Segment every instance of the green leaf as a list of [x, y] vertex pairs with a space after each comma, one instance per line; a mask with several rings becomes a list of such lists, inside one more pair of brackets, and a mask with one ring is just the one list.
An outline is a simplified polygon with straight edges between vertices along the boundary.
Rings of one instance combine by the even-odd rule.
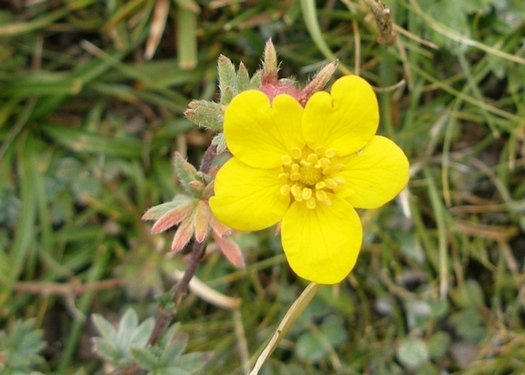
[[180, 7], [177, 10], [177, 20], [176, 24], [177, 28], [177, 48], [179, 67], [184, 70], [189, 70], [194, 68], [197, 64], [197, 14], [193, 11], [187, 8]]
[[165, 368], [157, 369], [148, 373], [148, 375], [191, 375], [192, 373], [181, 369], [177, 367], [167, 367]]
[[176, 338], [175, 336], [178, 331], [180, 324], [178, 323], [171, 327], [161, 338], [159, 346], [164, 348], [160, 354], [160, 359], [162, 362], [169, 363], [173, 359], [183, 354], [184, 351], [186, 350], [188, 339], [186, 335], [178, 335]]
[[325, 347], [322, 342], [318, 336], [310, 332], [304, 332], [298, 339], [295, 348], [295, 352], [298, 357], [309, 361], [316, 362], [324, 358], [327, 354]]
[[408, 300], [405, 304], [407, 319], [408, 326], [411, 328], [420, 327], [424, 326], [429, 320], [431, 318], [432, 310], [428, 302], [419, 300]]
[[90, 153], [131, 158], [139, 158], [142, 154], [142, 143], [137, 139], [129, 137], [115, 137], [89, 131], [79, 128], [75, 128], [59, 124], [48, 123], [42, 126], [44, 132], [60, 143], [74, 151], [80, 153]]
[[16, 76], [4, 83], [2, 89], [4, 94], [15, 96], [46, 95], [52, 96], [61, 95], [71, 95], [78, 94], [82, 89], [82, 80], [62, 74], [53, 72], [38, 71], [33, 73], [27, 74], [27, 71], [24, 76]]
[[455, 303], [461, 307], [466, 308], [475, 307], [479, 307], [483, 305], [483, 292], [481, 287], [478, 282], [472, 279], [468, 279], [463, 283], [458, 288], [454, 290], [453, 298]]
[[155, 322], [151, 317], [140, 324], [136, 312], [132, 309], [128, 309], [124, 314], [119, 322], [117, 329], [112, 328], [110, 323], [101, 316], [97, 315], [92, 318], [103, 337], [94, 338], [95, 346], [95, 352], [100, 356], [117, 367], [124, 367], [133, 364], [134, 359], [131, 353], [131, 348], [138, 348], [145, 347], [147, 343]]
[[237, 76], [234, 66], [230, 59], [225, 56], [221, 55], [218, 60], [218, 71], [220, 98], [220, 104], [228, 104], [234, 96], [233, 88], [236, 86]]
[[257, 70], [252, 76], [250, 80], [250, 84], [249, 88], [252, 89], [256, 89], [260, 88], [262, 79], [262, 70]]
[[44, 349], [46, 345], [42, 339], [43, 331], [34, 328], [35, 319], [30, 319], [25, 321], [17, 321], [6, 331], [0, 330], [0, 352], [2, 355], [2, 360], [0, 363], [0, 373], [6, 370], [10, 373], [18, 373], [23, 374], [30, 373], [31, 368], [35, 365], [43, 362], [43, 358], [38, 354]]
[[116, 335], [116, 331], [112, 324], [111, 324], [100, 315], [98, 314], [93, 314], [92, 316], [92, 320], [99, 333], [103, 336], [101, 337], [108, 338], [113, 337]]
[[205, 359], [205, 355], [202, 353], [188, 353], [190, 354], [185, 354], [176, 358], [172, 363], [172, 367], [175, 367], [180, 370], [185, 371], [191, 374], [195, 373], [204, 367], [206, 363]]
[[249, 74], [244, 64], [241, 62], [238, 69], [237, 74], [237, 84], [236, 82], [237, 91], [240, 92], [247, 90], [250, 88], [250, 79]]
[[[181, 185], [184, 190], [189, 194], [198, 198], [204, 187], [204, 184], [201, 177], [197, 172], [196, 168], [190, 163], [185, 159], [182, 156], [179, 152], [175, 152], [174, 165], [176, 174]], [[197, 186], [192, 184], [197, 183]]]
[[330, 343], [334, 346], [341, 344], [346, 341], [348, 337], [347, 330], [345, 329], [343, 316], [339, 315], [331, 315], [323, 321], [321, 327], [321, 331], [326, 337]]
[[419, 367], [425, 363], [429, 360], [429, 353], [425, 342], [418, 338], [408, 338], [403, 340], [398, 348], [397, 352], [397, 356], [399, 360], [406, 368], [411, 369], [415, 369]]
[[223, 125], [224, 105], [206, 100], [192, 100], [188, 106], [188, 108], [184, 113], [187, 119], [191, 121], [200, 127], [204, 127], [213, 131], [221, 131]]
[[133, 357], [137, 364], [144, 369], [150, 370], [154, 369], [157, 363], [157, 357], [151, 352], [149, 348], [134, 347], [130, 349]]
[[473, 308], [469, 308], [459, 312], [451, 317], [451, 320], [455, 327], [458, 334], [469, 341], [478, 342], [484, 338], [486, 333], [486, 329], [483, 324], [484, 320], [479, 310]]
[[121, 344], [124, 345], [130, 341], [133, 331], [137, 328], [138, 324], [138, 317], [136, 313], [133, 309], [128, 309], [123, 316], [120, 321], [118, 325], [118, 335], [120, 339]]
[[444, 356], [450, 347], [451, 341], [450, 335], [445, 332], [440, 331], [433, 334], [428, 343], [428, 348], [430, 356], [435, 359], [438, 359]]

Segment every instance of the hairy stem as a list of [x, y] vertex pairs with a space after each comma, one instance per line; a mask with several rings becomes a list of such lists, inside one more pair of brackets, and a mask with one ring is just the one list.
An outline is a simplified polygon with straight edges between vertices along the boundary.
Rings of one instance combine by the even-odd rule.
[[155, 325], [149, 339], [148, 344], [152, 346], [156, 344], [162, 333], [167, 327], [176, 314], [176, 312], [183, 298], [188, 294], [189, 284], [194, 275], [205, 252], [206, 240], [201, 243], [194, 242], [192, 248], [190, 261], [184, 273], [183, 277], [173, 290], [172, 299], [174, 306], [171, 310], [163, 306], [160, 306], [157, 313]]
[[208, 173], [211, 167], [213, 160], [217, 154], [217, 145], [213, 144], [211, 144], [206, 150], [203, 156], [199, 170], [200, 171], [204, 173]]

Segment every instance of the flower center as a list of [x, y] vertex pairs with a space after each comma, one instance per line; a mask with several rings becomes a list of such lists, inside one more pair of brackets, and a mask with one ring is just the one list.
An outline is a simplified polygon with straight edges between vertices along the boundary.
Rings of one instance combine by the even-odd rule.
[[335, 158], [336, 150], [332, 148], [326, 149], [322, 148], [318, 148], [314, 151], [307, 147], [302, 149], [296, 148], [291, 150], [290, 154], [282, 155], [282, 171], [279, 175], [279, 178], [282, 182], [280, 193], [285, 196], [290, 194], [295, 201], [300, 202], [304, 202], [308, 208], [313, 209], [317, 206], [318, 202], [328, 205], [332, 204], [329, 195], [334, 193], [345, 184], [343, 177], [333, 175], [345, 168], [344, 165], [336, 162]]

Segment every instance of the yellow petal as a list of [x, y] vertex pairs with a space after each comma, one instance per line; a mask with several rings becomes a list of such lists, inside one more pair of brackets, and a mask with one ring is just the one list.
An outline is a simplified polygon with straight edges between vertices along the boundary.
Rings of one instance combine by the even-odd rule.
[[370, 209], [379, 207], [391, 200], [406, 186], [409, 176], [409, 163], [403, 151], [392, 141], [387, 138], [380, 136], [375, 136], [370, 143], [366, 145], [364, 149], [356, 154], [349, 157], [345, 160], [345, 168], [339, 175], [345, 179], [346, 183], [343, 190], [338, 194], [347, 200], [353, 207]]
[[335, 148], [338, 156], [345, 156], [357, 151], [366, 145], [374, 135], [377, 129], [379, 121], [379, 115], [377, 99], [370, 85], [363, 78], [353, 75], [340, 78], [333, 84], [330, 94], [321, 91], [314, 94], [307, 102], [303, 116], [303, 132], [308, 146], [314, 150], [318, 147]]
[[266, 95], [260, 91], [250, 90], [241, 93], [234, 98], [226, 109], [224, 123], [224, 132], [227, 145], [232, 154], [244, 163], [253, 167], [266, 168], [274, 168], [281, 165], [281, 156], [294, 148], [302, 148], [305, 143], [302, 135], [301, 120], [303, 109], [295, 99], [288, 95], [277, 95], [271, 103]]
[[257, 169], [246, 165], [234, 157], [221, 167], [215, 179], [215, 195], [209, 201], [212, 212], [219, 221], [233, 229], [247, 231], [264, 229], [277, 223], [283, 216], [289, 204], [289, 198], [280, 194], [280, 183], [277, 177], [281, 169]]
[[309, 209], [303, 204], [296, 202], [292, 204], [283, 218], [281, 230], [283, 248], [291, 268], [296, 274], [305, 279], [321, 284], [336, 284], [346, 277], [353, 268], [360, 250], [362, 239], [362, 228], [360, 220], [354, 209], [344, 199], [331, 195], [332, 205], [319, 204], [315, 209]]

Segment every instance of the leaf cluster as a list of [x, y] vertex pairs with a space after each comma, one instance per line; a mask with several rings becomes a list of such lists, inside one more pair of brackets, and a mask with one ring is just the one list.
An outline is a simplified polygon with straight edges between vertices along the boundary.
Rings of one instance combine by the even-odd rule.
[[35, 319], [29, 319], [24, 321], [17, 321], [6, 331], [0, 329], [0, 373], [6, 375], [22, 375], [30, 373], [35, 366], [43, 363], [43, 359], [40, 354], [46, 346], [42, 338], [43, 331], [39, 329], [35, 329]]
[[169, 327], [158, 342], [153, 346], [148, 346], [148, 341], [154, 326], [154, 318], [149, 318], [140, 323], [136, 312], [132, 309], [128, 309], [121, 318], [116, 328], [102, 316], [95, 313], [92, 318], [100, 336], [93, 339], [95, 352], [108, 364], [116, 370], [122, 370], [134, 366], [151, 375], [189, 375], [194, 374], [205, 366], [207, 356], [203, 353], [184, 353], [186, 349], [188, 340], [187, 336], [179, 333], [180, 324], [175, 324]]
[[218, 102], [205, 100], [194, 100], [189, 103], [188, 108], [185, 113], [186, 118], [199, 126], [218, 132], [222, 130], [224, 110], [234, 96], [243, 91], [260, 87], [261, 79], [261, 70], [257, 71], [251, 78], [244, 64], [240, 63], [237, 70], [230, 59], [223, 55], [218, 58], [217, 69], [218, 67], [219, 93], [219, 98]]

